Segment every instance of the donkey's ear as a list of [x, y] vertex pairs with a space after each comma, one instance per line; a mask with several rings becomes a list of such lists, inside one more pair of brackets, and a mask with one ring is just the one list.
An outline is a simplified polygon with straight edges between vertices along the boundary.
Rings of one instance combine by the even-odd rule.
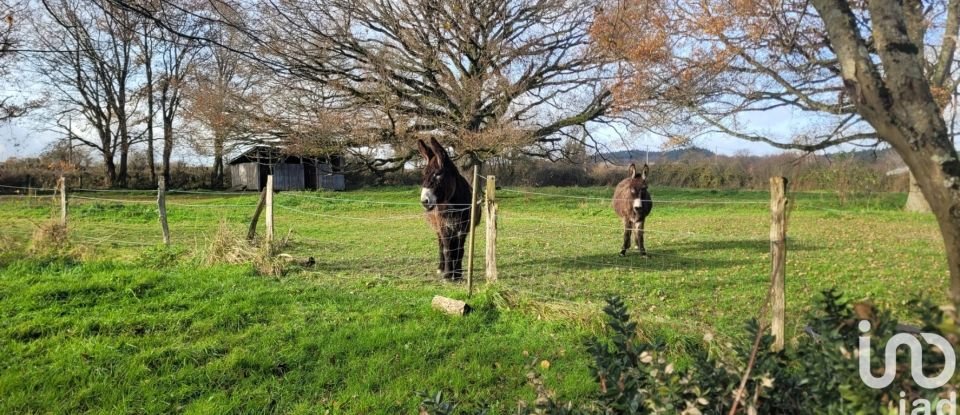
[[433, 151], [437, 157], [440, 161], [444, 161], [450, 159], [445, 149], [435, 137], [430, 137], [430, 145]]
[[419, 139], [417, 141], [418, 149], [420, 153], [424, 160], [428, 162], [434, 157], [434, 153], [426, 144], [423, 140]]
[[641, 173], [641, 178], [644, 180], [646, 180], [649, 172], [649, 166], [645, 163], [642, 168]]
[[628, 178], [636, 178], [637, 173], [635, 164], [631, 163], [629, 167], [629, 169]]

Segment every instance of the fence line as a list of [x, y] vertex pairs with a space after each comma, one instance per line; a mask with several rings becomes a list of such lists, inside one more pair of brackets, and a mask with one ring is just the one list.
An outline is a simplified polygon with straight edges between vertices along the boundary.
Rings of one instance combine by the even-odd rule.
[[35, 187], [31, 187], [13, 186], [6, 185], [0, 185], [0, 188], [18, 189], [23, 190], [47, 191], [55, 191], [58, 189], [54, 188]]
[[[370, 268], [383, 267], [383, 261], [404, 267], [418, 265], [425, 269], [423, 276], [408, 279], [412, 281], [436, 280], [431, 271], [437, 262], [436, 243], [425, 241], [433, 238], [425, 225], [422, 235], [415, 238], [383, 232], [393, 223], [425, 219], [419, 201], [372, 200], [340, 197], [330, 197], [299, 192], [282, 192], [276, 195], [273, 206], [288, 213], [277, 217], [282, 222], [313, 224], [320, 222], [324, 228], [334, 229], [340, 225], [351, 230], [361, 225], [359, 237], [312, 238], [291, 233], [292, 243], [319, 244], [309, 250], [331, 245], [328, 252], [314, 253], [320, 266]], [[612, 230], [623, 231], [622, 225], [613, 225], [614, 217], [610, 211], [610, 223], [596, 223], [606, 219], [585, 217], [579, 219], [557, 220], [525, 213], [522, 207], [513, 214], [510, 201], [518, 201], [514, 206], [521, 207], [524, 199], [511, 197], [496, 202], [507, 202], [505, 217], [509, 226], [501, 229], [499, 252], [496, 257], [506, 265], [518, 267], [517, 282], [537, 275], [545, 269], [577, 269], [572, 264], [584, 264], [584, 270], [600, 267], [622, 273], [644, 272], [653, 273], [699, 269], [715, 258], [706, 258], [693, 252], [688, 255], [676, 255], [675, 250], [657, 251], [670, 245], [649, 246], [649, 260], [622, 259], [615, 255], [615, 247], [612, 243], [607, 262], [604, 248], [601, 253], [596, 247], [589, 255], [551, 256], [548, 240], [541, 244], [536, 236], [550, 237], [541, 227], [521, 224], [525, 222], [543, 223], [566, 229], [566, 235], [577, 234], [572, 229]], [[144, 223], [141, 234], [124, 235], [130, 228], [112, 223], [87, 223], [81, 210], [71, 218], [71, 237], [91, 245], [154, 246], [160, 244], [160, 227], [152, 223]], [[135, 191], [100, 189], [75, 189], [69, 198], [85, 201], [157, 206], [158, 201], [139, 198], [154, 195], [154, 191]], [[370, 217], [310, 210], [313, 206], [336, 206], [355, 204], [375, 206], [400, 206], [398, 214], [384, 215], [380, 212]], [[200, 225], [171, 223], [174, 240], [184, 243], [192, 238], [195, 242], [207, 237], [203, 232], [217, 229], [216, 224]], [[175, 208], [221, 209], [232, 208], [253, 210], [258, 204], [214, 204], [179, 202], [175, 198], [164, 201], [176, 213], [191, 212]], [[685, 205], [711, 204], [718, 205], [760, 206], [769, 203], [761, 201], [654, 199], [653, 204], [675, 203]], [[611, 198], [560, 194], [499, 188], [500, 192], [544, 197], [609, 202]], [[663, 235], [685, 238], [695, 242], [706, 235], [706, 231], [655, 229], [644, 229], [644, 234]], [[377, 250], [378, 262], [367, 263], [364, 254], [349, 249], [367, 241], [386, 249]], [[256, 196], [252, 193], [176, 190], [168, 190], [167, 197], [176, 194], [211, 196]], [[583, 304], [508, 285], [508, 290], [551, 300]], [[736, 241], [745, 243], [728, 249], [761, 248], [765, 242], [760, 236], [743, 241], [740, 235]], [[479, 206], [471, 203], [453, 205], [453, 212], [463, 212]], [[316, 200], [326, 203], [305, 205], [311, 208], [301, 208], [299, 201]], [[406, 273], [391, 273], [390, 280], [405, 280]], [[453, 252], [461, 252], [469, 248], [464, 242], [463, 246], [453, 247]], [[311, 217], [330, 218], [330, 221], [309, 221]], [[563, 290], [567, 288], [543, 286], [548, 291]], [[424, 254], [410, 256], [414, 246]], [[517, 241], [527, 241], [529, 246], [518, 247]], [[464, 272], [468, 269], [468, 258], [464, 258]], [[357, 222], [376, 223], [372, 226], [355, 224]], [[494, 177], [485, 175], [484, 180], [495, 181]], [[476, 226], [473, 231], [482, 231], [483, 226]], [[375, 280], [381, 278], [371, 276], [362, 279]], [[300, 252], [294, 244], [291, 252]], [[417, 206], [416, 212], [405, 208]], [[497, 215], [503, 218], [502, 206]], [[87, 196], [76, 192], [92, 192]], [[482, 191], [477, 184], [475, 192]]]
[[334, 215], [305, 211], [292, 207], [277, 204], [274, 206], [282, 209], [295, 212], [306, 215], [320, 217], [342, 219], [356, 220], [378, 222], [388, 222], [396, 220], [401, 220], [415, 218], [424, 219], [424, 214], [390, 216], [373, 218], [355, 217], [338, 215]]
[[[70, 195], [69, 198], [76, 199], [98, 201], [105, 201], [122, 204], [126, 203], [155, 205], [157, 202], [154, 200], [141, 200], [125, 199], [103, 198], [91, 197], [74, 195]], [[242, 207], [247, 208], [257, 206], [254, 204], [191, 204], [175, 202], [166, 202], [166, 205], [173, 206], [208, 208], [237, 208]]]
[[[296, 194], [292, 194], [292, 196], [299, 198], [330, 201], [353, 203], [364, 203], [386, 205], [415, 206], [422, 206], [421, 202], [405, 202], [383, 201], [371, 200], [355, 199], [341, 198], [325, 197], [299, 193]], [[467, 204], [451, 204], [447, 206], [471, 206], [468, 202]]]
[[[764, 201], [725, 201], [721, 200], [667, 199], [653, 199], [644, 201], [655, 203], [653, 204], [662, 203], [695, 204], [723, 204], [746, 205], [766, 205], [770, 202]], [[509, 189], [500, 189], [500, 191], [518, 194], [524, 194], [560, 198], [587, 200], [606, 201], [611, 202], [618, 199], [604, 197], [565, 195], [550, 193], [537, 192]], [[634, 200], [632, 199], [619, 199], [621, 200]]]

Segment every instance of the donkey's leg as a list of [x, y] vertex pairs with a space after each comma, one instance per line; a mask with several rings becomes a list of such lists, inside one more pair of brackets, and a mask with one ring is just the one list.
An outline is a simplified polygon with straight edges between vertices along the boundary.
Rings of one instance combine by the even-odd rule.
[[442, 234], [438, 232], [437, 234], [438, 246], [439, 259], [438, 260], [437, 274], [443, 274], [444, 268], [444, 255], [443, 238]]
[[465, 233], [458, 233], [453, 239], [455, 247], [455, 251], [452, 253], [453, 271], [451, 277], [452, 280], [460, 280], [463, 274], [463, 270], [462, 266], [463, 262], [463, 258], [465, 251], [465, 245], [466, 237]]
[[630, 248], [631, 238], [631, 234], [630, 221], [625, 221], [624, 226], [623, 243], [622, 248], [619, 254], [621, 256], [626, 256], [626, 251]]
[[638, 249], [641, 254], [642, 255], [646, 256], [646, 253], [644, 243], [644, 225], [645, 221], [642, 220], [638, 222], [637, 221], [635, 230], [636, 236], [636, 241]]
[[452, 265], [453, 251], [452, 253], [454, 243], [450, 234], [446, 232], [441, 232], [441, 274], [443, 278], [449, 278], [453, 268]]

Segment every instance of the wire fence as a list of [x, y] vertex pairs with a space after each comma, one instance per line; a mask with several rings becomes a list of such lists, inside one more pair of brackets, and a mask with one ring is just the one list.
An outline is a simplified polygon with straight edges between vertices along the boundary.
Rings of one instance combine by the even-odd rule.
[[[496, 258], [499, 289], [566, 306], [602, 303], [607, 294], [616, 293], [648, 307], [670, 308], [669, 317], [681, 322], [696, 304], [670, 303], [676, 290], [697, 290], [715, 295], [699, 299], [703, 302], [722, 300], [756, 304], [762, 300], [770, 279], [770, 201], [761, 200], [732, 200], [657, 196], [654, 188], [653, 209], [644, 229], [645, 257], [633, 246], [624, 257], [619, 256], [625, 228], [610, 206], [611, 198], [577, 194], [577, 189], [551, 191], [508, 188], [496, 189], [497, 217]], [[297, 258], [313, 257], [313, 264], [302, 271], [305, 275], [349, 281], [431, 284], [442, 280], [437, 276], [442, 246], [426, 220], [416, 189], [403, 192], [332, 193], [285, 191], [273, 194], [272, 213], [276, 237], [288, 241], [282, 252]], [[94, 256], [135, 257], [162, 243], [156, 191], [69, 189], [67, 193], [69, 241], [93, 251]], [[202, 256], [223, 226], [244, 235], [258, 206], [260, 193], [167, 190], [166, 209], [172, 243]], [[58, 189], [0, 186], [1, 238], [26, 246], [41, 222], [60, 216]], [[788, 256], [794, 265], [810, 260], [840, 262], [833, 250], [847, 249], [844, 240], [823, 240], [806, 235], [788, 233]], [[487, 243], [484, 221], [490, 219], [485, 211], [476, 229], [474, 278], [482, 284], [486, 270], [484, 255]], [[809, 293], [809, 276], [800, 270], [786, 279], [793, 289]], [[871, 246], [877, 256], [898, 254], [896, 245], [880, 243]], [[448, 249], [455, 253], [469, 249], [465, 241]], [[263, 236], [267, 225], [261, 218], [255, 231]], [[936, 240], [936, 229], [932, 226], [925, 240]], [[804, 206], [805, 212], [816, 211], [816, 205]], [[935, 253], [923, 263], [936, 262]], [[695, 316], [700, 320], [713, 318], [705, 314]], [[459, 204], [451, 209], [470, 209]]]
[[[502, 278], [532, 278], [533, 274], [558, 273], [570, 270], [629, 270], [654, 272], [694, 270], [711, 266], [716, 261], [696, 251], [710, 244], [722, 247], [725, 243], [734, 250], [764, 252], [768, 243], [764, 238], [765, 226], [761, 213], [751, 220], [759, 225], [750, 230], [751, 236], [724, 234], [717, 229], [685, 223], [677, 216], [651, 221], [644, 231], [648, 255], [642, 258], [634, 249], [625, 259], [617, 256], [622, 240], [623, 226], [607, 207], [611, 199], [515, 189], [501, 189], [497, 251]], [[344, 270], [352, 266], [358, 269], [381, 268], [399, 276], [433, 271], [439, 261], [441, 245], [425, 222], [423, 208], [412, 191], [409, 200], [363, 198], [302, 192], [281, 192], [274, 195], [273, 215], [278, 235], [289, 235], [291, 254], [315, 257], [318, 273], [325, 266]], [[70, 189], [68, 195], [70, 236], [77, 243], [99, 247], [141, 247], [161, 244], [161, 234], [157, 219], [157, 192], [101, 189]], [[257, 206], [259, 194], [231, 192], [169, 190], [166, 195], [167, 214], [173, 243], [190, 247], [201, 247], [213, 237], [222, 222], [238, 230], [248, 225]], [[39, 212], [44, 206], [52, 212], [57, 210], [56, 190], [3, 186], [10, 194], [0, 197], [0, 203], [19, 203], [32, 210], [33, 218], [7, 218], [16, 223], [1, 232], [27, 238], [43, 217]], [[554, 199], [598, 202], [595, 207], [558, 210], [544, 213], [528, 206], [528, 198], [537, 198], [539, 205], [549, 205]], [[673, 204], [679, 206], [717, 205], [762, 206], [763, 202], [743, 201], [731, 203], [715, 200], [654, 199], [654, 204]], [[482, 253], [486, 245], [482, 223], [477, 228], [476, 251], [481, 253], [475, 264], [476, 275], [482, 276], [485, 270]], [[453, 252], [467, 249], [464, 245], [452, 248]], [[261, 220], [259, 233], [263, 234], [265, 224]], [[396, 268], [416, 266], [418, 270]], [[459, 205], [450, 209], [470, 209]]]

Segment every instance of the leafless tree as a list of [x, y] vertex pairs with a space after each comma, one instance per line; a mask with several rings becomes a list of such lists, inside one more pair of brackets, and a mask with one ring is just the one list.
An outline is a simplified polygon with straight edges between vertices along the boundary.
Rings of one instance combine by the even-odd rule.
[[75, 135], [74, 139], [97, 150], [103, 159], [106, 169], [106, 183], [110, 186], [125, 186], [127, 179], [127, 160], [130, 149], [141, 137], [133, 132], [138, 122], [137, 111], [138, 101], [136, 92], [142, 88], [138, 63], [135, 58], [138, 35], [134, 29], [138, 15], [109, 5], [109, 13], [92, 2], [76, 0], [46, 0], [41, 3], [45, 15], [34, 22], [36, 43], [44, 52], [35, 55], [37, 68], [66, 111], [76, 112], [85, 120], [95, 137], [91, 139], [82, 134]]
[[213, 187], [222, 187], [225, 179], [224, 162], [227, 154], [251, 142], [250, 138], [256, 135], [253, 125], [263, 95], [262, 86], [270, 79], [262, 68], [232, 50], [251, 48], [251, 44], [244, 35], [228, 26], [215, 25], [204, 35], [218, 44], [229, 45], [229, 48], [216, 46], [203, 48], [204, 57], [197, 66], [184, 94], [187, 119], [199, 127], [191, 142], [199, 152], [213, 157], [211, 180]]
[[[22, 42], [21, 38], [23, 34], [24, 22], [28, 20], [29, 9], [23, 1], [5, 1], [0, 4], [0, 42], [0, 79], [6, 80], [10, 78], [17, 61], [16, 57], [22, 52], [19, 48]], [[0, 93], [0, 123], [8, 121], [23, 116], [29, 111], [40, 106], [42, 99], [28, 98], [16, 100], [13, 94]]]
[[[175, 127], [181, 109], [186, 81], [199, 57], [202, 45], [197, 39], [206, 29], [202, 21], [195, 18], [194, 14], [203, 4], [195, 1], [183, 1], [183, 9], [158, 8], [157, 11], [167, 26], [176, 31], [159, 30], [159, 41], [155, 47], [160, 70], [155, 88], [158, 94], [163, 133], [162, 163], [161, 174], [169, 184], [172, 153], [176, 144]], [[180, 36], [175, 33], [181, 33], [187, 36]]]
[[[594, 122], [605, 122], [611, 95], [598, 81], [606, 75], [604, 61], [592, 52], [588, 30], [593, 18], [593, 3], [583, 0], [524, 0], [500, 2], [421, 0], [370, 0], [270, 1], [243, 10], [242, 16], [255, 14], [257, 18], [236, 19], [234, 13], [205, 14], [206, 19], [232, 27], [247, 36], [255, 47], [238, 51], [286, 76], [310, 83], [331, 98], [325, 102], [335, 108], [350, 108], [364, 123], [362, 137], [377, 137], [379, 144], [409, 148], [416, 137], [437, 136], [457, 148], [459, 155], [475, 162], [506, 148], [536, 144], [561, 148], [563, 139], [583, 139], [590, 136], [571, 132]], [[126, 2], [124, 6], [157, 18], [147, 10]], [[167, 7], [180, 7], [175, 0], [167, 0]]]
[[140, 36], [140, 60], [142, 61], [144, 68], [145, 83], [143, 92], [146, 97], [147, 105], [145, 117], [146, 128], [145, 132], [146, 136], [147, 151], [146, 152], [148, 168], [150, 172], [151, 183], [157, 183], [157, 178], [155, 152], [155, 122], [156, 112], [155, 95], [154, 54], [156, 49], [156, 45], [160, 40], [157, 39], [158, 28], [150, 21], [144, 20], [140, 26], [142, 33]]

